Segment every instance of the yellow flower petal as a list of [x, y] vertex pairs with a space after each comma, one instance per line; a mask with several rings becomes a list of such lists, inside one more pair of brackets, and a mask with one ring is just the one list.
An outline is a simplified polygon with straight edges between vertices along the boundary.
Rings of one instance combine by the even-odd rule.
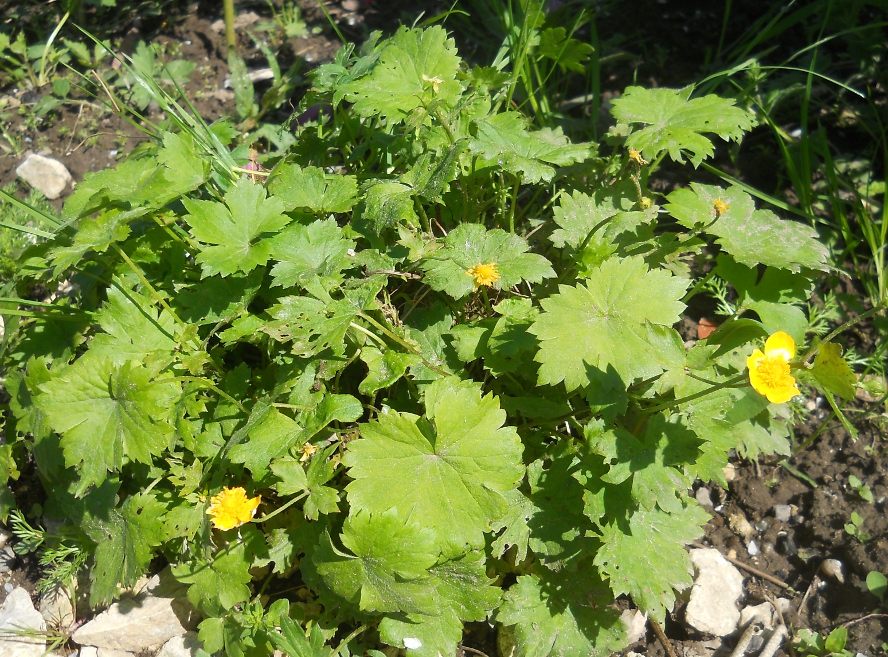
[[[800, 392], [792, 375], [789, 360], [795, 352], [794, 341], [787, 334], [780, 332], [774, 334], [767, 340], [765, 353], [756, 348], [747, 359], [750, 383], [755, 390], [764, 396], [772, 403], [784, 403]], [[776, 341], [771, 340], [777, 335]]]
[[769, 336], [765, 344], [765, 354], [768, 356], [779, 355], [788, 361], [795, 357], [796, 350], [794, 341], [792, 337], [783, 331], [779, 331]]
[[244, 524], [252, 520], [261, 501], [261, 495], [253, 498], [247, 498], [245, 489], [241, 487], [228, 488], [224, 487], [222, 491], [210, 499], [211, 504], [205, 513], [210, 516], [214, 528], [222, 530], [229, 530]]
[[500, 275], [498, 271], [495, 263], [483, 264], [479, 264], [467, 270], [466, 274], [473, 277], [476, 291], [481, 286], [491, 287], [500, 279]]

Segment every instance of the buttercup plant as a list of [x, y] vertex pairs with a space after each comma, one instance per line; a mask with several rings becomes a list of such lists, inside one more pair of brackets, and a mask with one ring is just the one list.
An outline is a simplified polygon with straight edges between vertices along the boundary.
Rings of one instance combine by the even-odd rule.
[[[331, 113], [295, 127], [295, 143], [263, 160], [262, 176], [226, 121], [207, 126], [146, 81], [177, 126], [112, 170], [87, 175], [52, 224], [54, 237], [24, 254], [17, 276], [19, 288], [73, 289], [37, 311], [21, 297], [18, 323], [8, 323], [4, 361], [12, 411], [0, 465], [29, 454], [47, 488], [46, 510], [90, 556], [90, 603], [105, 604], [162, 559], [203, 616], [198, 635], [207, 654], [269, 656], [275, 647], [302, 655], [362, 654], [389, 644], [417, 656], [454, 655], [467, 622], [492, 621], [519, 656], [603, 655], [625, 646], [625, 631], [613, 601], [623, 595], [661, 624], [693, 574], [684, 546], [700, 537], [709, 516], [687, 492], [696, 479], [725, 484], [723, 470], [732, 449], [745, 458], [789, 451], [788, 430], [777, 407], [809, 385], [847, 399], [857, 383], [837, 344], [824, 340], [793, 361], [808, 325], [804, 313], [814, 275], [827, 267], [827, 250], [813, 229], [758, 207], [743, 189], [694, 183], [660, 198], [647, 184], [664, 158], [696, 166], [714, 154], [713, 137], [737, 141], [756, 119], [724, 98], [683, 90], [630, 88], [612, 103], [616, 123], [605, 144], [573, 143], [557, 128], [534, 129], [512, 105], [507, 63], [469, 68], [442, 27], [374, 34], [358, 51], [350, 44], [314, 73], [305, 105], [323, 104]], [[738, 299], [723, 325], [688, 350], [675, 328], [690, 298], [707, 288], [697, 275], [714, 244], [715, 270]]]

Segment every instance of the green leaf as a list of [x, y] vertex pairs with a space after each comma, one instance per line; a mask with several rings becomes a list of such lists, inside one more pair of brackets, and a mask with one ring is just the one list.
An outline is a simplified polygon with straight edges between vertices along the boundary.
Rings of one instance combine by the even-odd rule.
[[158, 162], [169, 170], [163, 176], [173, 182], [178, 193], [183, 193], [195, 189], [206, 180], [208, 165], [205, 160], [196, 153], [192, 137], [186, 131], [178, 134], [166, 132], [163, 135], [163, 146], [158, 152]]
[[313, 167], [302, 168], [295, 164], [286, 164], [278, 170], [268, 184], [271, 193], [283, 202], [286, 210], [303, 209], [319, 215], [327, 215], [331, 213], [348, 213], [357, 202], [357, 178], [352, 175], [327, 175], [321, 168]]
[[666, 612], [672, 610], [675, 598], [674, 590], [683, 591], [692, 585], [693, 568], [683, 546], [702, 536], [702, 526], [709, 521], [709, 514], [696, 504], [684, 508], [681, 512], [668, 514], [656, 509], [634, 511], [628, 520], [628, 533], [623, 520], [615, 519], [602, 527], [602, 545], [593, 562], [610, 581], [610, 588], [616, 596], [629, 594], [637, 606], [662, 624]]
[[152, 371], [132, 361], [116, 367], [108, 360], [92, 358], [87, 354], [48, 382], [40, 385], [40, 393], [34, 401], [46, 415], [49, 425], [62, 436], [61, 442], [67, 466], [78, 468], [81, 478], [77, 492], [78, 496], [83, 494], [89, 486], [101, 484], [109, 471], [117, 471], [126, 463], [134, 461], [149, 464], [153, 457], [161, 454], [172, 440], [171, 408], [182, 391], [176, 382], [152, 383]]
[[451, 609], [445, 607], [433, 614], [403, 614], [396, 617], [390, 616], [383, 618], [379, 625], [380, 640], [390, 645], [405, 648], [407, 657], [438, 657], [442, 655], [457, 654], [457, 646], [463, 636], [463, 623]]
[[271, 633], [270, 637], [276, 648], [290, 657], [331, 657], [334, 650], [326, 645], [323, 631], [317, 623], [312, 624], [310, 633], [308, 637], [300, 626], [288, 616], [282, 616], [280, 625], [281, 634]]
[[[263, 477], [273, 459], [285, 453], [299, 439], [302, 429], [297, 422], [283, 414], [274, 407], [266, 404], [260, 407], [258, 403], [250, 417], [251, 424], [246, 441], [232, 447], [227, 454], [233, 463], [243, 463], [257, 480]], [[261, 416], [255, 418], [257, 409]]]
[[249, 571], [251, 560], [247, 553], [246, 540], [235, 540], [225, 549], [219, 551], [212, 560], [207, 561], [197, 558], [172, 566], [172, 573], [178, 581], [190, 585], [187, 594], [188, 599], [194, 606], [208, 614], [221, 616], [238, 604], [249, 600], [251, 593], [247, 584], [253, 580]]
[[349, 252], [354, 253], [355, 242], [343, 238], [342, 230], [333, 219], [312, 222], [307, 225], [296, 225], [289, 227], [271, 240], [271, 257], [278, 261], [272, 268], [273, 285], [283, 287], [299, 285], [317, 296], [329, 291], [340, 284], [343, 279], [341, 271], [353, 266]]
[[818, 345], [818, 351], [810, 371], [817, 381], [827, 390], [847, 400], [854, 398], [857, 378], [846, 361], [842, 357], [842, 349], [840, 345], [826, 342]]
[[466, 296], [476, 289], [476, 278], [468, 271], [479, 265], [494, 265], [499, 278], [491, 283], [494, 289], [508, 289], [524, 281], [536, 283], [555, 275], [548, 260], [538, 254], [526, 253], [529, 247], [523, 238], [499, 229], [488, 230], [479, 224], [464, 223], [458, 226], [446, 236], [443, 247], [421, 262], [420, 266], [426, 273], [424, 281], [434, 289], [444, 291], [454, 298], [458, 299]]
[[[717, 243], [738, 262], [754, 269], [761, 264], [797, 272], [803, 267], [819, 270], [827, 270], [828, 247], [819, 241], [817, 230], [796, 221], [779, 219], [772, 211], [756, 210], [751, 196], [735, 185], [726, 189], [715, 186], [692, 183], [691, 189], [683, 188], [669, 194], [665, 208], [679, 223], [688, 228], [701, 229], [719, 238]], [[716, 211], [716, 200], [728, 207], [722, 211]]]
[[412, 188], [404, 183], [374, 179], [369, 181], [363, 186], [365, 207], [363, 217], [375, 232], [380, 233], [389, 228], [402, 223], [413, 225], [418, 224], [418, 218], [414, 209], [413, 192]]
[[359, 385], [359, 393], [370, 396], [378, 390], [391, 387], [395, 382], [405, 375], [407, 368], [421, 362], [421, 358], [413, 354], [407, 354], [390, 350], [383, 352], [374, 347], [362, 347], [360, 359], [367, 365], [369, 371], [366, 377]]
[[427, 585], [432, 589], [438, 601], [433, 615], [415, 614], [403, 614], [384, 618], [380, 624], [380, 638], [390, 645], [405, 646], [409, 643], [408, 654], [420, 657], [455, 654], [459, 642], [462, 637], [463, 621], [484, 621], [491, 610], [499, 603], [501, 592], [486, 575], [484, 553], [478, 549], [441, 561], [429, 570], [432, 576]]
[[453, 39], [448, 39], [445, 29], [437, 25], [424, 30], [401, 27], [384, 47], [377, 64], [370, 74], [343, 86], [346, 99], [354, 104], [354, 110], [363, 117], [381, 114], [387, 122], [396, 123], [404, 120], [409, 113], [420, 107], [427, 106], [434, 101], [441, 101], [451, 106], [455, 105], [462, 92], [462, 86], [455, 78], [459, 69], [460, 61]]
[[521, 457], [522, 445], [514, 428], [502, 426], [507, 417], [492, 394], [482, 397], [480, 384], [452, 381], [449, 377], [432, 383], [426, 390], [426, 417], [390, 412], [379, 417], [378, 421], [361, 426], [361, 439], [350, 442], [343, 461], [354, 481], [346, 487], [351, 507], [377, 513], [393, 507], [403, 514], [416, 513], [426, 527], [434, 530], [441, 544], [483, 546], [483, 533], [491, 530], [490, 523], [502, 517], [508, 507], [503, 494], [517, 487], [524, 473]]
[[435, 546], [435, 535], [432, 530], [402, 519], [393, 507], [384, 512], [373, 514], [366, 511], [358, 511], [345, 520], [341, 537], [342, 543], [352, 554], [344, 554], [335, 549], [327, 533], [312, 559], [327, 586], [335, 593], [353, 604], [358, 603], [361, 610], [385, 612], [433, 612], [435, 603], [433, 592], [418, 582], [429, 577], [428, 569], [436, 563], [438, 552]]
[[109, 359], [116, 367], [127, 361], [163, 360], [172, 361], [173, 351], [177, 347], [175, 321], [168, 311], [156, 312], [150, 303], [137, 292], [123, 288], [119, 283], [110, 287], [107, 292], [108, 298], [98, 314], [97, 321], [105, 332], [95, 335], [90, 346], [90, 357]]
[[399, 177], [401, 182], [412, 187], [416, 195], [420, 196], [433, 203], [442, 203], [442, 194], [449, 190], [449, 185], [456, 177], [461, 153], [467, 146], [466, 140], [461, 140], [440, 155], [430, 151], [423, 153], [409, 171]]
[[620, 98], [614, 99], [612, 113], [619, 123], [617, 127], [641, 124], [643, 128], [631, 134], [626, 141], [626, 147], [638, 150], [647, 160], [653, 160], [663, 151], [667, 151], [672, 159], [682, 163], [686, 154], [696, 168], [704, 159], [711, 157], [714, 151], [712, 142], [704, 133], [714, 133], [724, 140], [739, 141], [745, 132], [751, 129], [755, 123], [753, 115], [735, 106], [734, 101], [713, 95], [690, 99], [693, 87], [677, 90], [661, 88], [648, 89], [640, 87], [628, 87]]
[[714, 271], [717, 275], [730, 283], [738, 292], [737, 306], [755, 311], [758, 315], [768, 335], [781, 330], [789, 334], [799, 343], [803, 343], [808, 324], [807, 318], [801, 308], [792, 303], [803, 304], [809, 300], [812, 286], [808, 276], [768, 266], [761, 276], [758, 269], [736, 263], [732, 257], [725, 253], [720, 253], [717, 259], [718, 264]]
[[266, 198], [265, 188], [244, 177], [229, 189], [224, 198], [225, 204], [214, 201], [183, 199], [183, 203], [190, 214], [184, 216], [195, 237], [205, 245], [196, 259], [202, 266], [204, 278], [216, 274], [227, 276], [239, 271], [246, 273], [268, 261], [271, 250], [270, 241], [264, 238], [276, 233], [291, 220], [283, 214], [284, 204], [277, 197]]
[[307, 488], [309, 495], [304, 504], [303, 509], [306, 518], [310, 520], [317, 520], [320, 514], [338, 513], [339, 494], [338, 489], [324, 485], [334, 477], [336, 465], [329, 457], [338, 449], [338, 445], [335, 444], [312, 456], [306, 475]]
[[591, 45], [575, 39], [567, 37], [567, 33], [564, 27], [545, 28], [541, 33], [537, 51], [542, 56], [552, 60], [560, 67], [562, 74], [570, 70], [582, 74], [586, 73], [586, 63], [594, 49]]
[[589, 365], [605, 372], [611, 366], [627, 384], [637, 378], [646, 378], [661, 373], [665, 368], [658, 360], [662, 340], [652, 325], [671, 328], [685, 307], [681, 300], [688, 283], [664, 270], [649, 270], [641, 257], [623, 259], [610, 259], [603, 263], [594, 277], [575, 287], [560, 286], [557, 294], [541, 301], [544, 311], [529, 330], [540, 339], [541, 347], [535, 359], [541, 363], [538, 381], [542, 384], [556, 384], [563, 380], [568, 391], [590, 384]]
[[289, 296], [279, 299], [279, 303], [271, 307], [268, 312], [275, 320], [264, 325], [261, 330], [280, 342], [292, 342], [292, 353], [305, 357], [315, 355], [328, 348], [339, 346], [343, 341], [350, 324], [355, 318], [359, 310], [349, 300], [342, 300], [326, 303], [310, 297]]
[[180, 290], [175, 301], [182, 309], [178, 314], [185, 321], [197, 325], [214, 324], [244, 313], [260, 288], [266, 270], [259, 268], [246, 275], [211, 276]]
[[625, 644], [625, 630], [617, 612], [606, 604], [594, 604], [609, 597], [597, 574], [591, 571], [579, 573], [568, 571], [556, 573], [542, 569], [539, 575], [520, 575], [515, 584], [507, 590], [503, 603], [497, 613], [497, 621], [508, 628], [507, 633], [514, 639], [516, 654], [522, 657], [574, 657], [580, 655], [594, 657], [608, 655], [621, 650]]
[[118, 509], [111, 509], [104, 518], [91, 518], [83, 522], [83, 530], [96, 545], [90, 576], [91, 580], [90, 603], [93, 607], [110, 602], [118, 593], [118, 586], [128, 587], [134, 584], [146, 571], [154, 555], [154, 549], [165, 540], [165, 530], [162, 518], [165, 508], [150, 492], [129, 496]]
[[512, 546], [516, 546], [516, 563], [523, 562], [527, 556], [530, 533], [529, 521], [534, 514], [536, 508], [531, 500], [518, 490], [514, 489], [505, 493], [508, 506], [505, 514], [498, 520], [493, 523], [492, 528], [495, 533], [503, 530], [492, 543], [493, 555], [499, 557], [503, 556]]
[[474, 121], [475, 134], [470, 143], [470, 150], [477, 155], [507, 171], [519, 176], [525, 185], [551, 181], [555, 174], [555, 166], [565, 166], [586, 160], [594, 154], [593, 144], [572, 144], [559, 127], [553, 130], [548, 128], [532, 132], [527, 130], [527, 120], [519, 112], [507, 111]]
[[619, 484], [632, 476], [632, 498], [645, 509], [652, 509], [655, 505], [669, 513], [679, 513], [682, 509], [681, 500], [692, 482], [683, 474], [683, 467], [694, 462], [701, 442], [693, 432], [675, 422], [668, 422], [661, 413], [649, 418], [644, 436], [639, 439], [622, 429], [605, 432], [590, 442], [590, 447], [609, 462], [610, 470], [602, 479], [605, 483]]
[[529, 498], [533, 505], [527, 524], [530, 530], [529, 545], [540, 562], [554, 570], [562, 568], [571, 563], [589, 547], [589, 539], [585, 536], [592, 528], [583, 513], [583, 489], [578, 479], [580, 464], [574, 453], [564, 445], [560, 445], [558, 453], [536, 460], [527, 466], [527, 479], [530, 489]]
[[409, 335], [419, 346], [423, 360], [436, 367], [436, 371], [423, 363], [411, 367], [411, 374], [416, 383], [428, 383], [443, 376], [440, 371], [453, 373], [461, 370], [461, 365], [450, 342], [450, 336], [453, 320], [448, 308], [442, 304], [437, 304], [428, 309], [421, 308], [413, 312], [405, 323], [408, 327]]

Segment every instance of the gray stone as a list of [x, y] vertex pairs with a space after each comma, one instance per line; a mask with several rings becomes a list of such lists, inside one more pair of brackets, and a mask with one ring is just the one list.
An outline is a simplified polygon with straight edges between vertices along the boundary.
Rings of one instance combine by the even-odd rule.
[[701, 487], [695, 492], [695, 497], [698, 503], [703, 507], [711, 510], [714, 506], [711, 497], [710, 491], [706, 487]]
[[743, 578], [737, 569], [732, 565], [715, 549], [694, 549], [689, 553], [697, 573], [685, 614], [686, 622], [699, 631], [722, 637], [732, 633], [737, 627], [741, 615], [736, 605], [743, 591]]
[[4, 547], [12, 536], [10, 532], [4, 529], [0, 529], [0, 548]]
[[772, 509], [775, 519], [779, 521], [784, 523], [789, 522], [792, 514], [792, 509], [791, 505], [775, 505]]
[[629, 646], [640, 641], [646, 637], [647, 615], [636, 609], [626, 609], [621, 614], [621, 618], [626, 628], [627, 640]]
[[5, 545], [0, 551], [0, 573], [8, 573], [12, 569], [13, 565], [17, 558], [17, 556], [10, 545]]
[[98, 649], [93, 646], [82, 646], [78, 652], [78, 657], [98, 657]]
[[154, 646], [159, 646], [195, 627], [196, 614], [190, 604], [184, 598], [183, 589], [168, 577], [153, 578], [137, 596], [124, 598], [113, 604], [94, 619], [77, 630], [72, 636], [73, 641], [79, 644], [122, 651], [138, 652]]
[[198, 639], [198, 634], [192, 631], [180, 636], [174, 637], [165, 643], [156, 656], [157, 657], [196, 657], [198, 651], [201, 647], [201, 643]]
[[64, 630], [68, 628], [74, 621], [74, 609], [70, 592], [63, 586], [58, 583], [56, 583], [42, 594], [40, 599], [39, 608], [41, 614], [49, 626]]
[[42, 193], [48, 200], [57, 199], [72, 180], [72, 176], [65, 166], [58, 160], [31, 153], [16, 169], [17, 176]]
[[17, 587], [9, 593], [0, 609], [0, 654], [4, 657], [41, 657], [46, 650], [45, 632], [46, 624], [40, 613], [34, 608], [29, 595], [25, 589]]

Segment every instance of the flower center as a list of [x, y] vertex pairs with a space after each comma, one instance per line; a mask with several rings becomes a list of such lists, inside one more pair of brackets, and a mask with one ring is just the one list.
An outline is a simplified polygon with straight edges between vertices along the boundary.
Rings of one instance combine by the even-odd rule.
[[723, 215], [726, 211], [730, 209], [730, 205], [724, 201], [720, 197], [713, 202], [713, 206], [717, 214], [718, 215]]
[[796, 383], [790, 373], [790, 364], [780, 355], [769, 355], [764, 358], [756, 365], [756, 369], [764, 384], [771, 389], [775, 388], [792, 386]]
[[467, 270], [466, 273], [474, 278], [475, 289], [481, 286], [491, 287], [494, 283], [500, 279], [500, 275], [494, 262], [489, 264], [479, 264]]

